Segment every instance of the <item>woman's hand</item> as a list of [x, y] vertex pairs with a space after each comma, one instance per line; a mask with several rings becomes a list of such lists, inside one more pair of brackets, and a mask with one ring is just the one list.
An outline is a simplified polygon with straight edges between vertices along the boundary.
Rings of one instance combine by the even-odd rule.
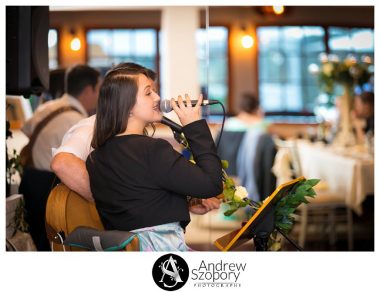
[[192, 107], [190, 98], [188, 94], [185, 94], [186, 102], [186, 106], [181, 96], [178, 97], [178, 107], [173, 97], [171, 100], [171, 106], [178, 116], [181, 123], [184, 126], [193, 122], [201, 119], [201, 111], [200, 107], [203, 99], [202, 93], [199, 97], [196, 106]]

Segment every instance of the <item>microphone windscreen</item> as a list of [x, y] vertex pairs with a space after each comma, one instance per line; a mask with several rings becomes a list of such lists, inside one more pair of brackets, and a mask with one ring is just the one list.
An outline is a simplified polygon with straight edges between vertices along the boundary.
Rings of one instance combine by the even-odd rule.
[[173, 110], [172, 109], [172, 108], [170, 100], [166, 99], [160, 102], [160, 108], [161, 112], [168, 113]]

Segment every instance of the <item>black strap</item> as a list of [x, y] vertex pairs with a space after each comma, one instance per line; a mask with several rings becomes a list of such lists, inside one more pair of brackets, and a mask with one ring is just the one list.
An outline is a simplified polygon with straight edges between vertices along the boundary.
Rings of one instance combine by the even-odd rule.
[[29, 166], [33, 168], [34, 164], [32, 156], [32, 152], [33, 148], [38, 136], [44, 127], [53, 119], [60, 114], [64, 112], [71, 111], [75, 111], [81, 114], [81, 112], [76, 108], [72, 106], [64, 106], [54, 111], [45, 117], [42, 121], [38, 123], [35, 129], [32, 134], [28, 143], [21, 151], [20, 156], [21, 161], [20, 161], [23, 166], [24, 167]]

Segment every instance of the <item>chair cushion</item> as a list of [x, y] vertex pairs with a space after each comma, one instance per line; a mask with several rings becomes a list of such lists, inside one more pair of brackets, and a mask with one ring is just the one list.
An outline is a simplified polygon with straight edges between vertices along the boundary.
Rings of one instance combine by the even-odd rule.
[[64, 245], [78, 247], [94, 251], [113, 251], [122, 250], [134, 239], [137, 234], [130, 232], [126, 231], [110, 230], [99, 230], [89, 227], [80, 226], [70, 233], [64, 241]]

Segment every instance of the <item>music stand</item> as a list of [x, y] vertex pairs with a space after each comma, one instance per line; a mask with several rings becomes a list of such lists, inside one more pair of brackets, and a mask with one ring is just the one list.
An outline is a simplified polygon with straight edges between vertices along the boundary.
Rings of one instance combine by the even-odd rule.
[[[298, 178], [290, 181], [281, 185], [265, 200], [263, 204], [254, 214], [247, 223], [245, 223], [243, 227], [221, 237], [217, 239], [214, 243], [215, 246], [222, 251], [227, 251], [241, 245], [251, 239], [254, 240], [256, 251], [267, 251], [267, 243], [270, 235], [275, 228], [275, 220], [274, 216], [276, 203], [292, 191], [296, 184], [306, 179], [303, 176]], [[298, 249], [301, 249], [284, 234], [280, 232], [288, 240]]]

